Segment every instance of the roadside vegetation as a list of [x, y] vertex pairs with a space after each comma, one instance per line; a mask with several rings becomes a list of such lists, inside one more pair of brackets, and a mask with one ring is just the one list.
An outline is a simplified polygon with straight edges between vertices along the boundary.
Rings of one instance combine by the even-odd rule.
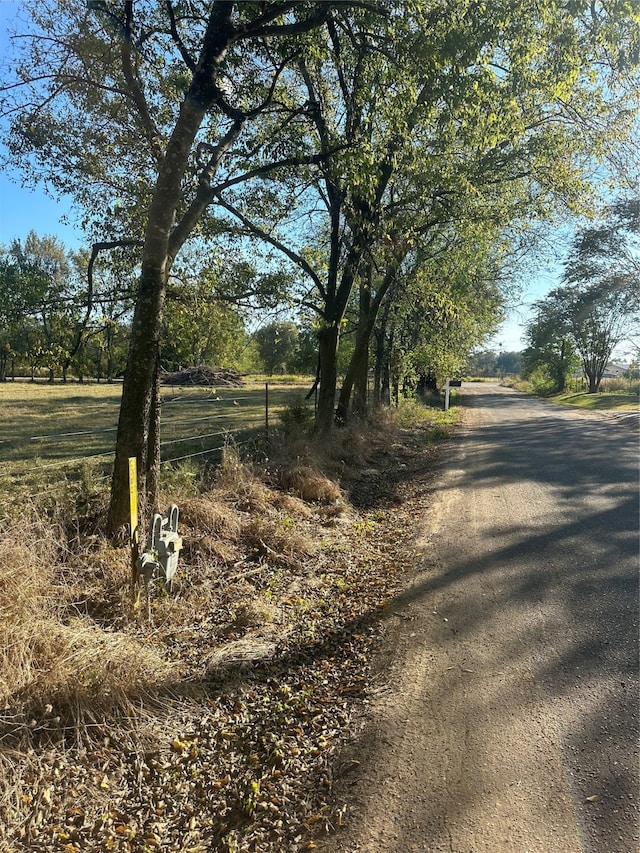
[[603, 382], [600, 392], [596, 394], [582, 388], [567, 389], [564, 393], [557, 393], [551, 380], [539, 374], [535, 374], [526, 380], [519, 376], [503, 380], [502, 384], [533, 395], [543, 397], [560, 404], [578, 407], [585, 410], [598, 411], [612, 410], [616, 411], [633, 411], [640, 409], [640, 387], [636, 380], [622, 379], [608, 379]]
[[554, 402], [573, 406], [592, 411], [602, 411], [606, 410], [621, 411], [631, 411], [640, 409], [640, 399], [638, 391], [634, 393], [626, 393], [622, 391], [606, 391], [596, 395], [585, 392], [557, 394], [550, 397]]
[[[316, 838], [341, 823], [341, 805], [331, 800], [332, 779], [340, 770], [340, 750], [366, 702], [372, 676], [372, 653], [380, 628], [379, 620], [405, 566], [412, 562], [410, 484], [415, 473], [427, 474], [437, 459], [437, 445], [455, 421], [458, 413], [409, 403], [398, 410], [335, 432], [331, 442], [312, 442], [299, 418], [285, 408], [269, 445], [249, 457], [230, 440], [216, 469], [192, 460], [164, 471], [162, 504], [178, 503], [183, 542], [178, 574], [170, 593], [158, 585], [148, 599], [140, 589], [132, 596], [128, 548], [114, 548], [103, 534], [108, 494], [103, 486], [87, 484], [81, 502], [75, 482], [68, 483], [48, 501], [23, 499], [19, 509], [3, 508], [0, 535], [4, 568], [0, 580], [0, 849], [39, 851], [278, 851], [311, 850]], [[50, 388], [49, 405], [61, 403]]]

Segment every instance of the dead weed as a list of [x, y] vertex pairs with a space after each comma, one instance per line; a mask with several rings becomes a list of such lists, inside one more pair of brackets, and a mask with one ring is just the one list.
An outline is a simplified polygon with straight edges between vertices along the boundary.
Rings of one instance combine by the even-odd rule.
[[311, 849], [313, 834], [332, 821], [328, 797], [331, 755], [349, 731], [351, 708], [366, 692], [366, 674], [376, 615], [392, 591], [404, 559], [405, 533], [383, 512], [366, 518], [349, 504], [343, 478], [350, 470], [368, 464], [379, 447], [391, 447], [392, 423], [380, 422], [374, 432], [353, 428], [337, 431], [330, 444], [307, 445], [288, 460], [274, 453], [268, 472], [242, 459], [235, 448], [227, 448], [212, 489], [180, 505], [180, 530], [184, 543], [178, 575], [170, 595], [159, 586], [147, 609], [135, 606], [130, 591], [128, 549], [114, 549], [93, 533], [82, 548], [81, 524], [69, 525], [64, 507], [54, 507], [47, 516], [27, 510], [20, 520], [5, 518], [0, 528], [0, 547], [4, 562], [0, 590], [0, 849], [46, 851], [115, 850], [272, 851]]

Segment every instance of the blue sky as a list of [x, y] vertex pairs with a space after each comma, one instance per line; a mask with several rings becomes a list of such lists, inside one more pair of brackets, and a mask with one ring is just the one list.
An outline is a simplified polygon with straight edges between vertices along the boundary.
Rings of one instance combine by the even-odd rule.
[[[30, 190], [21, 186], [21, 176], [15, 171], [6, 168], [0, 172], [0, 245], [7, 245], [14, 238], [23, 239], [31, 229], [41, 235], [48, 234], [55, 234], [70, 248], [77, 248], [82, 243], [82, 235], [69, 224], [64, 224], [61, 220], [70, 214], [70, 205], [68, 200], [54, 201], [42, 190]], [[19, 11], [20, 3], [13, 0], [0, 0], [0, 56], [7, 56], [8, 32]], [[3, 156], [6, 150], [2, 149]]]

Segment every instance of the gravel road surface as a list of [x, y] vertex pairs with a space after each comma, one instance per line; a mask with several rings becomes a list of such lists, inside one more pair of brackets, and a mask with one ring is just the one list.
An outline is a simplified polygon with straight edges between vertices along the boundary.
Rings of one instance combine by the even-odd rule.
[[568, 409], [496, 385], [465, 383], [462, 390], [467, 407], [462, 428], [447, 446], [445, 463], [416, 518], [416, 574], [391, 607], [388, 638], [389, 665], [372, 706], [371, 718], [354, 749], [354, 770], [337, 788], [347, 804], [344, 826], [331, 843], [333, 851], [375, 853], [502, 853], [634, 853], [640, 849], [638, 811], [639, 764], [638, 559], [638, 434], [629, 424]]

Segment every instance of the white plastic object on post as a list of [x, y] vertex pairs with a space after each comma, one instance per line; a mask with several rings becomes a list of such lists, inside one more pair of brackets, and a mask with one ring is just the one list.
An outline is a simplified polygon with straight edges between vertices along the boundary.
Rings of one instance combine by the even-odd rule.
[[179, 511], [177, 505], [171, 504], [166, 518], [156, 512], [153, 517], [151, 522], [148, 548], [137, 561], [138, 576], [142, 577], [146, 587], [156, 579], [162, 579], [170, 589], [177, 569], [179, 554], [182, 547], [182, 538], [178, 533], [178, 527]]

